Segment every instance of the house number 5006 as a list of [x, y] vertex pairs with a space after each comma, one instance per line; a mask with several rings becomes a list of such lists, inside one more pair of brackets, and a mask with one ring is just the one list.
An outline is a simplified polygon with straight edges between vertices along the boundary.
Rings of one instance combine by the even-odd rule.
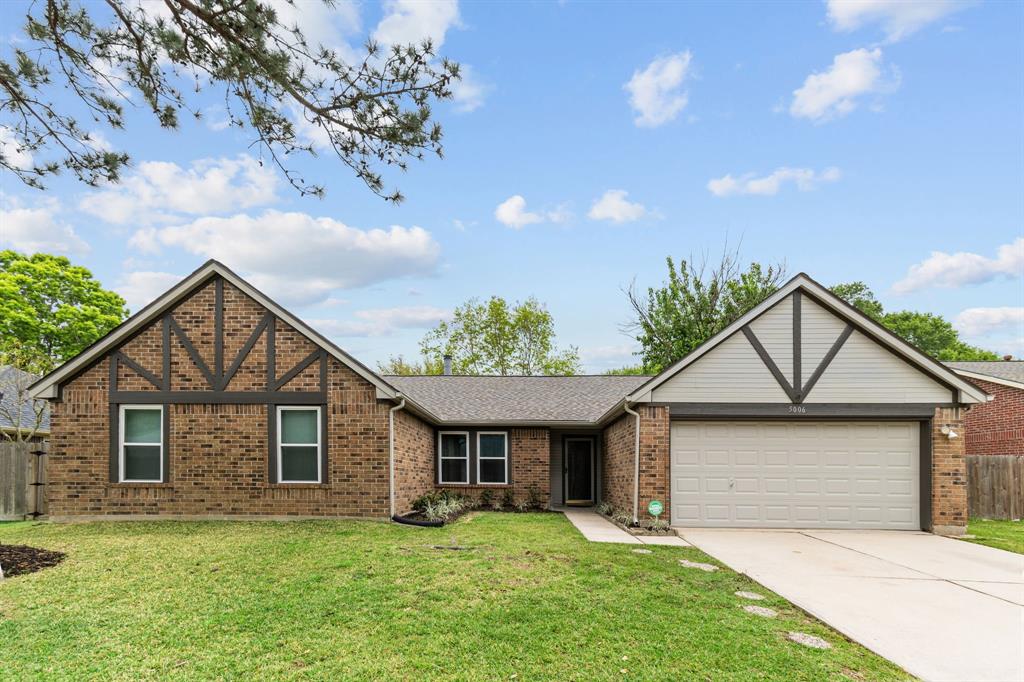
[[799, 405], [792, 405], [788, 406], [789, 413], [793, 413], [806, 414], [806, 407]]

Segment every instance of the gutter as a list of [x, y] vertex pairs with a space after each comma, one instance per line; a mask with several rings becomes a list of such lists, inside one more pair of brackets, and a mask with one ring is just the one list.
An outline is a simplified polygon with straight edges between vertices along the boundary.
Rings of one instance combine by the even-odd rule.
[[638, 524], [639, 500], [639, 495], [640, 485], [639, 481], [640, 473], [640, 414], [632, 409], [626, 401], [623, 406], [626, 413], [630, 414], [635, 416], [635, 460], [634, 483], [633, 506], [633, 522]]
[[396, 514], [395, 503], [395, 476], [394, 471], [395, 449], [395, 439], [394, 414], [405, 407], [407, 401], [399, 392], [398, 397], [402, 398], [399, 404], [389, 409], [389, 518], [393, 518]]

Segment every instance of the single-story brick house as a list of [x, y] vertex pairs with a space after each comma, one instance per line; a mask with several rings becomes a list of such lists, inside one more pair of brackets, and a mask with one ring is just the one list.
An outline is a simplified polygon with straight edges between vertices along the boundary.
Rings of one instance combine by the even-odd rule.
[[78, 356], [32, 386], [33, 394], [52, 401], [49, 502], [52, 519], [128, 517], [388, 517], [408, 510], [414, 498], [436, 488], [510, 490], [519, 500], [532, 492], [549, 505], [608, 503], [642, 517], [650, 500], [662, 500], [674, 526], [928, 529], [955, 534], [967, 524], [963, 440], [947, 438], [948, 429], [961, 430], [965, 408], [988, 400], [985, 391], [889, 333], [803, 274], [657, 377], [599, 376], [555, 377], [380, 377], [218, 262], [210, 261]]
[[965, 455], [1024, 455], [1024, 361], [999, 361], [951, 362], [945, 363], [958, 374], [966, 378], [992, 396], [990, 402], [975, 407], [967, 413], [964, 424]]

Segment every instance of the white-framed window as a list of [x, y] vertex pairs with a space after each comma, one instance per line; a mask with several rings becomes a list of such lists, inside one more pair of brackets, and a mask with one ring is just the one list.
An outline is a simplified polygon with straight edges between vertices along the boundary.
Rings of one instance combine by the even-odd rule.
[[163, 483], [163, 450], [164, 446], [163, 407], [159, 405], [121, 405], [119, 415], [119, 456], [118, 469], [120, 482]]
[[469, 432], [442, 431], [438, 433], [439, 479], [440, 484], [469, 484]]
[[482, 485], [500, 485], [507, 484], [508, 458], [508, 440], [506, 432], [477, 432], [477, 482]]
[[322, 482], [321, 432], [321, 408], [317, 406], [277, 406], [277, 479], [279, 483], [318, 483]]

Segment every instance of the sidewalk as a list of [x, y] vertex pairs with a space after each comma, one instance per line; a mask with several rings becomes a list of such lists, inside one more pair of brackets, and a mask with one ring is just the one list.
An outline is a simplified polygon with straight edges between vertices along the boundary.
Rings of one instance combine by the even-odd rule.
[[691, 545], [677, 535], [657, 536], [635, 536], [625, 531], [603, 516], [590, 509], [566, 508], [561, 510], [569, 521], [574, 525], [587, 540], [593, 542], [644, 545], [664, 545], [685, 547]]

